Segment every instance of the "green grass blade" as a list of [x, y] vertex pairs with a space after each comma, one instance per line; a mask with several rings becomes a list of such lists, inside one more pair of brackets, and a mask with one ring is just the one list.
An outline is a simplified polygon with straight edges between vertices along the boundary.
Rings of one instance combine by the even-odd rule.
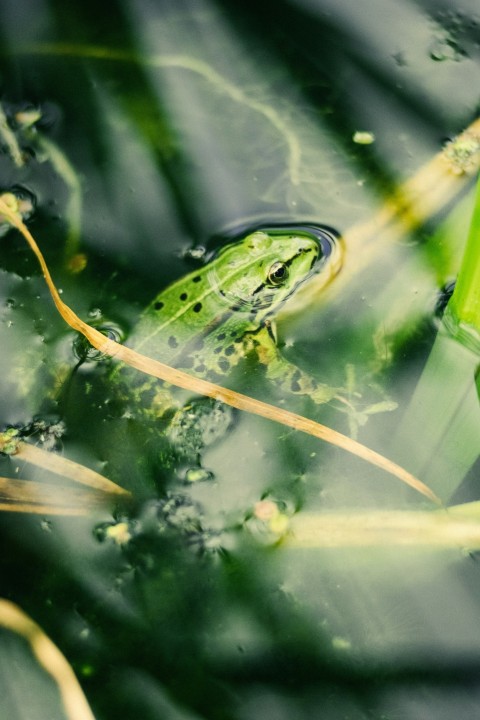
[[448, 327], [461, 343], [463, 337], [471, 335], [473, 340], [477, 341], [480, 350], [480, 179], [477, 184], [475, 204], [466, 245], [454, 293], [447, 308], [446, 319]]

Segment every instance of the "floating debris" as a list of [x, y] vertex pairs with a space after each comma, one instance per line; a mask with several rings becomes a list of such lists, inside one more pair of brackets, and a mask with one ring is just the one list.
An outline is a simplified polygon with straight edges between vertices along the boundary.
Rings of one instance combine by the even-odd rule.
[[352, 139], [354, 143], [361, 145], [369, 145], [374, 143], [376, 138], [373, 132], [367, 131], [356, 131], [353, 135]]
[[445, 144], [444, 151], [444, 156], [449, 163], [454, 174], [459, 175], [465, 174], [470, 175], [477, 171], [480, 159], [480, 135], [476, 133], [467, 132]]
[[18, 451], [18, 446], [21, 439], [20, 432], [18, 428], [8, 428], [0, 433], [0, 453], [7, 455], [15, 455]]
[[214, 473], [211, 471], [201, 467], [191, 467], [186, 470], [185, 475], [185, 480], [188, 484], [192, 484], [202, 482], [211, 481], [214, 477]]

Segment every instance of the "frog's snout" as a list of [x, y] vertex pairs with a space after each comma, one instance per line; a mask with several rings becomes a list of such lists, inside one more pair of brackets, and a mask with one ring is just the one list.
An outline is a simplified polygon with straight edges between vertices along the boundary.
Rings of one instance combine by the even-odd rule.
[[313, 244], [314, 243], [310, 242], [299, 248], [298, 252], [298, 256], [304, 256], [310, 254], [310, 269], [312, 269], [320, 255], [320, 249], [317, 243]]
[[326, 227], [314, 226], [305, 226], [305, 230], [310, 230], [310, 237], [315, 240], [316, 246], [316, 258], [315, 262], [311, 267], [315, 273], [323, 273], [327, 264], [330, 269], [332, 276], [337, 274], [342, 264], [342, 246], [340, 240], [340, 236], [336, 231]]
[[322, 253], [319, 244], [313, 239], [309, 238], [305, 238], [302, 242], [298, 243], [296, 248], [295, 253], [292, 257], [291, 262], [295, 263], [299, 268], [303, 268], [303, 272], [310, 272], [314, 267]]

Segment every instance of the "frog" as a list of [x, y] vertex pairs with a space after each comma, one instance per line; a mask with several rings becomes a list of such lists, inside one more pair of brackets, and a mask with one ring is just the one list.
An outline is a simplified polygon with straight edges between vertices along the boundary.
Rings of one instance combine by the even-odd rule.
[[[202, 267], [193, 271], [162, 290], [143, 311], [125, 343], [140, 353], [198, 377], [223, 385], [228, 384], [233, 370], [243, 361], [258, 363], [263, 369], [265, 377], [283, 392], [309, 397], [314, 403], [323, 404], [338, 396], [338, 389], [321, 382], [282, 356], [278, 346], [275, 319], [281, 309], [309, 279], [316, 283], [322, 282], [337, 239], [332, 230], [310, 226], [257, 229], [226, 245]], [[127, 407], [127, 417], [140, 418], [167, 431], [163, 434], [194, 464], [200, 464], [201, 451], [222, 437], [233, 423], [233, 409], [209, 398], [190, 399], [183, 404], [178, 405], [168, 385], [119, 363], [114, 367], [110, 379], [121, 392]]]
[[[224, 247], [205, 265], [181, 278], [160, 292], [145, 309], [128, 340], [128, 345], [137, 351], [198, 377], [222, 384], [241, 360], [254, 357], [264, 367], [266, 378], [293, 395], [307, 395], [317, 404], [329, 403], [337, 394], [338, 390], [322, 383], [283, 357], [278, 347], [275, 317], [284, 305], [308, 279], [322, 271], [328, 261], [335, 239], [332, 230], [310, 227], [290, 228], [286, 227], [253, 231], [239, 240]], [[147, 378], [133, 380], [134, 373], [122, 366], [114, 371], [112, 378], [118, 380], [127, 373], [130, 386], [134, 385], [137, 401], [144, 405], [148, 393], [150, 397], [146, 404], [153, 413], [162, 414], [162, 392], [158, 390], [158, 381]]]

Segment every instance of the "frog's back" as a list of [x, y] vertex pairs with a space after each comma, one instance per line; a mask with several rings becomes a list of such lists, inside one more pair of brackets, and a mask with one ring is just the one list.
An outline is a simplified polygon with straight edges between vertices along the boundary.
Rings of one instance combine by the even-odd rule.
[[215, 293], [212, 293], [206, 267], [200, 270], [181, 279], [164, 290], [153, 300], [143, 313], [134, 331], [130, 337], [128, 344], [141, 353], [160, 360], [165, 363], [178, 365], [176, 360], [194, 340], [203, 337], [207, 327], [224, 312]]

